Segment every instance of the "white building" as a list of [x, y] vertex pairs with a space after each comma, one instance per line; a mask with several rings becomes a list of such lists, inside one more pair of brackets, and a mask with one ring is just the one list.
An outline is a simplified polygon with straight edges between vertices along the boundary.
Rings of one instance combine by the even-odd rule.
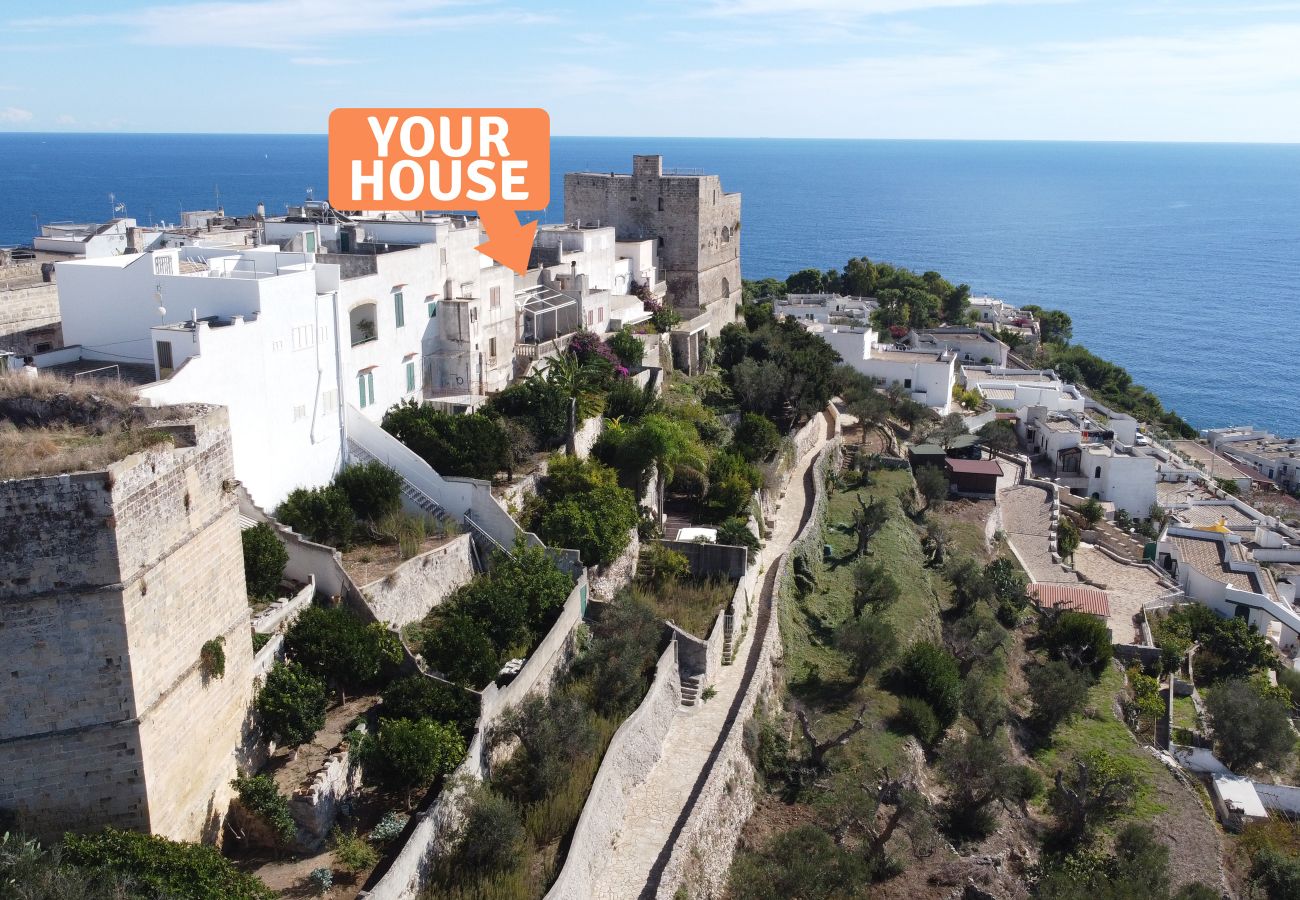
[[778, 317], [785, 315], [803, 321], [823, 324], [869, 326], [871, 313], [878, 309], [878, 302], [869, 298], [822, 293], [818, 294], [787, 294], [775, 304], [775, 313]]
[[955, 354], [960, 363], [1006, 367], [1009, 347], [994, 337], [986, 330], [979, 328], [955, 327], [938, 327], [910, 331], [903, 340], [911, 349], [935, 352], [947, 350]]
[[1281, 438], [1269, 432], [1257, 430], [1252, 426], [1238, 426], [1230, 428], [1212, 429], [1205, 433], [1210, 446], [1245, 468], [1289, 491], [1300, 489], [1300, 438]]
[[845, 362], [886, 388], [896, 385], [905, 390], [910, 398], [941, 413], [948, 411], [957, 377], [956, 355], [948, 351], [905, 350], [884, 348], [874, 343], [872, 329], [868, 327], [825, 325], [814, 322], [805, 322], [807, 329], [821, 337], [837, 351]]
[[1030, 407], [1041, 407], [1054, 412], [1083, 412], [1086, 404], [1085, 396], [1075, 386], [1063, 382], [1052, 370], [1025, 370], [988, 366], [963, 365], [961, 371], [967, 389], [978, 389], [991, 405], [1004, 410], [1021, 410]]
[[1249, 544], [1224, 523], [1206, 526], [1170, 525], [1158, 543], [1157, 563], [1174, 577], [1189, 598], [1208, 606], [1224, 617], [1242, 616], [1293, 662], [1300, 653], [1300, 614], [1295, 607], [1298, 576], [1291, 574], [1277, 579], [1253, 557]]
[[1152, 448], [1133, 446], [1136, 424], [1129, 416], [1115, 424], [1096, 421], [1084, 413], [1054, 410], [1041, 406], [1031, 406], [1019, 412], [1018, 435], [1038, 461], [1037, 466], [1074, 494], [1093, 498], [1122, 510], [1135, 519], [1147, 518], [1156, 499], [1156, 484], [1166, 463]]

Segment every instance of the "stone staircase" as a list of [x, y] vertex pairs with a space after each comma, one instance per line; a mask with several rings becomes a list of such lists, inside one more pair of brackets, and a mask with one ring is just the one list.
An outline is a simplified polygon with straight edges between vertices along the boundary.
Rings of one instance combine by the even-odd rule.
[[701, 697], [703, 690], [701, 683], [703, 678], [702, 674], [681, 679], [681, 703], [683, 707], [693, 708], [702, 702]]

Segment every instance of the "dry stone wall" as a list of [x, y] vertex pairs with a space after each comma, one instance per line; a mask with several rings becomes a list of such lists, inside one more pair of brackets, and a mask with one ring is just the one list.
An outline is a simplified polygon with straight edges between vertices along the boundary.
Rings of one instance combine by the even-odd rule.
[[596, 873], [604, 865], [608, 851], [626, 814], [628, 800], [654, 769], [661, 757], [664, 740], [678, 711], [680, 702], [680, 680], [675, 646], [670, 643], [659, 659], [654, 679], [643, 701], [618, 729], [607, 749], [570, 842], [562, 870], [546, 896], [547, 900], [591, 897]]
[[474, 574], [471, 536], [463, 533], [442, 546], [404, 561], [387, 576], [360, 588], [377, 620], [399, 627], [423, 619], [428, 612], [439, 605], [459, 587], [469, 582]]
[[828, 444], [818, 457], [813, 468], [814, 508], [807, 524], [775, 566], [777, 578], [772, 597], [773, 610], [764, 633], [754, 636], [762, 642], [754, 677], [721, 748], [712, 763], [710, 771], [661, 876], [656, 896], [668, 900], [682, 887], [692, 899], [723, 897], [736, 844], [746, 821], [754, 811], [756, 778], [754, 765], [744, 747], [743, 730], [761, 706], [772, 701], [778, 689], [773, 663], [782, 655], [778, 608], [779, 595], [790, 588], [792, 560], [799, 554], [818, 552], [826, 503], [825, 474], [839, 450], [838, 439]]

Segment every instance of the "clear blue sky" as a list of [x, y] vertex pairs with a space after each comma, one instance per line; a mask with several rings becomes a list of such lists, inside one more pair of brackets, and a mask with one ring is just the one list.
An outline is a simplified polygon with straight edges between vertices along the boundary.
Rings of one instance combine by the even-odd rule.
[[555, 134], [1113, 140], [1300, 141], [1300, 2], [1229, 0], [666, 0], [518, 3], [507, 0], [178, 0], [4, 3], [0, 15], [0, 130], [59, 131], [324, 132], [329, 110], [337, 106], [542, 106], [550, 112]]

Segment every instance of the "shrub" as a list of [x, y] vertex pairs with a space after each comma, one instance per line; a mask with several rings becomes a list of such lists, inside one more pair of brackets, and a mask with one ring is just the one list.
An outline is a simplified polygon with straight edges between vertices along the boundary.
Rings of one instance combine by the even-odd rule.
[[770, 457], [780, 444], [780, 433], [777, 427], [770, 419], [756, 413], [745, 413], [736, 429], [733, 439], [733, 445], [745, 459], [751, 462], [763, 461]]
[[287, 844], [295, 839], [297, 827], [289, 809], [288, 801], [279, 791], [273, 779], [267, 775], [244, 776], [240, 775], [231, 782], [243, 807], [269, 826], [281, 844]]
[[574, 549], [579, 552], [586, 565], [604, 565], [613, 562], [629, 544], [632, 530], [637, 526], [639, 519], [635, 497], [631, 491], [616, 485], [601, 485], [585, 493], [548, 501], [539, 524], [539, 534], [548, 545]]
[[943, 729], [932, 707], [921, 698], [904, 696], [900, 700], [896, 720], [900, 729], [915, 736], [924, 746], [932, 746], [942, 733]]
[[200, 650], [200, 665], [203, 675], [207, 678], [220, 679], [224, 677], [225, 667], [224, 638], [219, 636], [204, 643]]
[[273, 635], [266, 633], [261, 633], [254, 631], [251, 634], [251, 641], [254, 654], [256, 654], [272, 640]]
[[395, 811], [390, 811], [374, 826], [369, 835], [370, 841], [378, 843], [388, 843], [401, 835], [411, 817]]
[[1236, 771], [1246, 770], [1260, 764], [1270, 767], [1279, 767], [1294, 759], [1296, 736], [1290, 725], [1288, 703], [1278, 695], [1277, 689], [1264, 689], [1247, 681], [1227, 681], [1210, 688], [1206, 695], [1206, 710], [1212, 720], [1217, 752], [1227, 766]]
[[525, 835], [522, 820], [518, 809], [511, 801], [483, 784], [472, 793], [463, 822], [457, 833], [455, 843], [457, 858], [466, 868], [476, 872], [490, 872], [502, 870], [515, 863]]
[[683, 554], [657, 543], [653, 543], [641, 550], [638, 565], [638, 574], [644, 581], [657, 587], [661, 587], [690, 575], [689, 559]]
[[704, 501], [713, 517], [719, 520], [741, 515], [748, 510], [753, 493], [761, 486], [762, 480], [758, 470], [737, 453], [726, 450], [715, 456], [709, 467], [708, 486]]
[[376, 522], [399, 511], [401, 507], [401, 475], [377, 460], [365, 463], [347, 466], [336, 475], [333, 483], [343, 490], [355, 515], [359, 518]]
[[385, 689], [382, 695], [383, 704], [380, 711], [384, 718], [414, 720], [429, 719], [453, 724], [463, 736], [473, 731], [479, 712], [478, 700], [466, 691], [422, 675], [413, 675], [396, 680]]
[[327, 703], [326, 686], [324, 681], [308, 672], [301, 666], [292, 662], [276, 663], [267, 676], [266, 681], [256, 697], [255, 706], [261, 725], [277, 743], [296, 746], [310, 739], [324, 726]]
[[925, 700], [934, 711], [941, 727], [945, 729], [953, 723], [960, 711], [962, 688], [956, 659], [945, 650], [927, 642], [919, 642], [912, 645], [905, 654], [891, 680], [891, 684], [898, 693]]
[[1292, 900], [1300, 895], [1300, 857], [1287, 856], [1271, 848], [1264, 848], [1255, 857], [1251, 871], [1252, 878], [1266, 893], [1268, 900]]
[[273, 599], [278, 591], [288, 559], [288, 553], [271, 526], [266, 523], [259, 523], [251, 528], [245, 529], [241, 534], [246, 585], [249, 597], [257, 599]]
[[358, 836], [355, 829], [344, 831], [336, 825], [331, 831], [330, 837], [334, 852], [334, 857], [339, 866], [346, 871], [357, 873], [373, 868], [378, 863], [378, 854], [370, 843]]
[[373, 738], [365, 741], [362, 756], [368, 772], [373, 772], [379, 781], [394, 788], [406, 790], [431, 785], [436, 779], [452, 772], [465, 757], [466, 745], [460, 733], [451, 725], [430, 720], [382, 719], [378, 732]]
[[374, 688], [383, 683], [402, 659], [401, 641], [380, 623], [365, 623], [346, 609], [311, 606], [304, 610], [285, 634], [286, 654], [310, 672], [346, 690], [362, 690]]
[[334, 879], [332, 870], [327, 867], [319, 867], [314, 869], [309, 873], [309, 878], [315, 891], [319, 895], [323, 895], [328, 892], [333, 888]]
[[311, 489], [299, 488], [292, 491], [276, 510], [275, 517], [282, 522], [314, 542], [345, 549], [351, 545], [355, 530], [355, 517], [345, 492], [334, 485]]
[[736, 516], [726, 520], [717, 527], [717, 542], [721, 544], [746, 547], [749, 552], [749, 558], [753, 559], [760, 547], [760, 542], [756, 535], [750, 530], [747, 519]]
[[852, 851], [838, 846], [826, 831], [814, 825], [803, 825], [777, 835], [757, 850], [743, 849], [738, 854], [730, 874], [730, 895], [748, 900], [786, 900], [797, 897], [803, 900], [838, 900], [859, 895], [872, 878], [866, 862]]
[[1089, 614], [1072, 611], [1066, 611], [1059, 614], [1043, 628], [1042, 635], [1044, 644], [1054, 658], [1064, 660], [1073, 667], [1090, 671], [1094, 678], [1099, 677], [1109, 665], [1113, 655], [1113, 647], [1109, 630], [1105, 622]]
[[562, 388], [543, 379], [529, 379], [510, 386], [491, 396], [484, 408], [485, 412], [509, 417], [524, 422], [532, 432], [539, 448], [553, 449], [563, 444], [567, 433], [568, 415], [570, 402]]
[[495, 416], [479, 412], [466, 414], [449, 414], [411, 400], [396, 405], [384, 415], [382, 427], [425, 460], [434, 469], [444, 476], [463, 476], [490, 479], [510, 464], [508, 437]]
[[607, 420], [617, 419], [628, 424], [634, 424], [655, 410], [657, 402], [652, 393], [630, 379], [624, 379], [616, 382], [606, 397], [604, 414]]
[[531, 694], [502, 713], [490, 736], [490, 743], [493, 749], [518, 740], [518, 747], [510, 762], [514, 782], [518, 784], [517, 795], [526, 800], [539, 800], [555, 792], [566, 780], [575, 762], [591, 753], [595, 747], [597, 738], [593, 711], [574, 694], [556, 693], [548, 696]]
[[608, 338], [607, 343], [610, 349], [621, 364], [629, 370], [635, 370], [641, 367], [645, 351], [645, 347], [641, 340], [631, 333], [630, 329], [625, 326]]
[[159, 836], [107, 828], [91, 835], [65, 834], [63, 846], [63, 858], [76, 865], [107, 870], [128, 876], [132, 882], [131, 896], [162, 897], [177, 900], [272, 900], [276, 895], [254, 876], [240, 872], [212, 846], [172, 841]]
[[1043, 665], [1030, 668], [1026, 673], [1030, 696], [1033, 702], [1033, 710], [1030, 721], [1042, 737], [1049, 737], [1059, 724], [1069, 720], [1082, 709], [1087, 700], [1089, 689], [1089, 677], [1086, 671], [1078, 671], [1063, 661], [1053, 660]]
[[488, 634], [485, 626], [467, 613], [454, 607], [449, 609], [435, 608], [426, 626], [422, 654], [432, 668], [450, 680], [469, 688], [480, 689], [494, 680], [501, 665], [501, 657]]
[[593, 645], [578, 663], [578, 670], [590, 666], [594, 708], [602, 715], [617, 716], [628, 713], [641, 702], [656, 665], [663, 627], [661, 622], [649, 608], [636, 600], [630, 591], [624, 591], [605, 609], [601, 618], [595, 625]]
[[851, 670], [856, 677], [863, 678], [888, 664], [898, 652], [899, 642], [893, 626], [885, 619], [877, 617], [847, 618], [837, 629], [835, 635], [835, 646], [849, 657]]

